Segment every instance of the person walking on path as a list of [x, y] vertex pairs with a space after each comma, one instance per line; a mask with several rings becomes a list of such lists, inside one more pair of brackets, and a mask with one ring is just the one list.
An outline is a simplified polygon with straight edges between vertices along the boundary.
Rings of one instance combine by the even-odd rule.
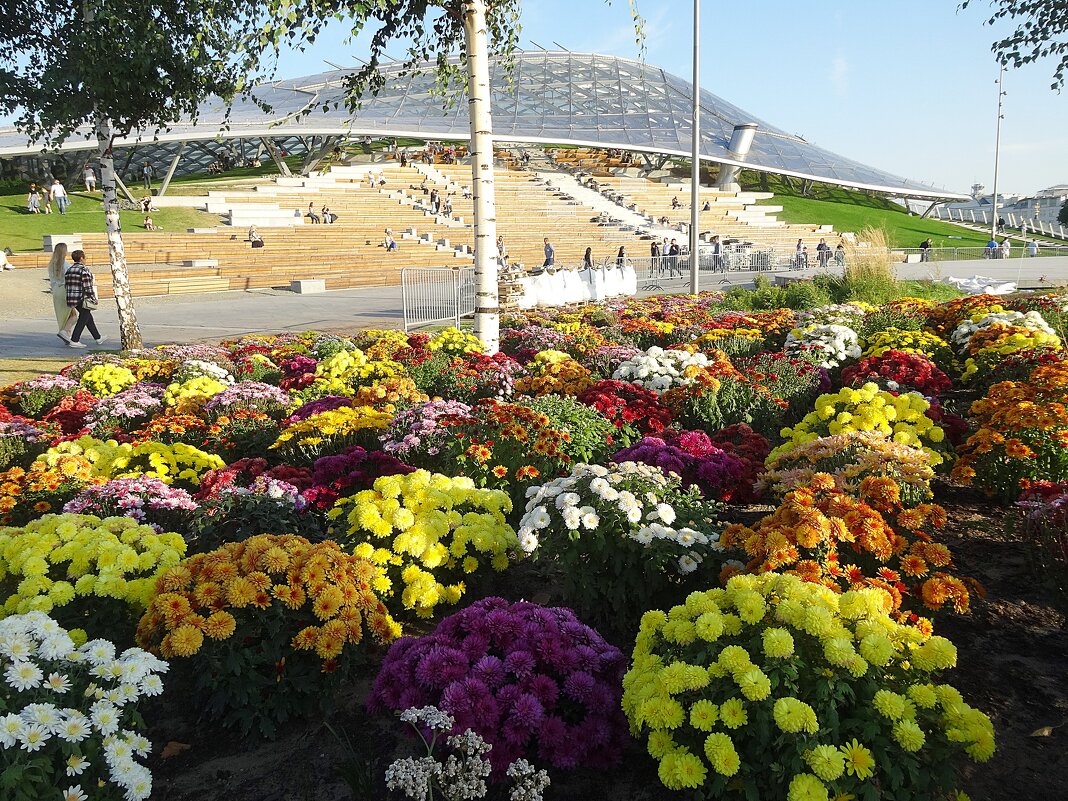
[[593, 267], [592, 247], [586, 247], [583, 258], [583, 265], [584, 269], [592, 269]]
[[836, 265], [841, 267], [845, 265], [846, 257], [846, 250], [842, 241], [839, 241], [835, 249], [834, 256]]
[[59, 212], [62, 216], [66, 211], [70, 204], [69, 196], [65, 188], [57, 178], [53, 180], [50, 190], [51, 199], [55, 202]]
[[545, 259], [542, 266], [545, 267], [554, 266], [555, 260], [555, 249], [547, 237], [544, 240], [544, 253]]
[[152, 166], [148, 160], [144, 160], [142, 167], [143, 187], [150, 192], [152, 188], [151, 184], [153, 175], [153, 170]]
[[68, 247], [66, 243], [58, 243], [54, 249], [47, 270], [58, 329], [57, 336], [68, 344], [71, 339], [71, 333], [77, 319], [77, 314], [67, 304], [67, 299], [65, 281], [65, 273], [70, 265], [67, 261]]
[[1003, 239], [1001, 244], [1002, 258], [1007, 259], [1011, 257], [1011, 242], [1007, 237]]
[[86, 192], [94, 192], [96, 189], [96, 178], [94, 170], [90, 164], [86, 164], [83, 172], [83, 176]]
[[29, 212], [35, 214], [41, 213], [40, 205], [40, 201], [36, 185], [35, 183], [31, 183], [27, 197], [27, 207]]
[[625, 267], [627, 263], [627, 257], [625, 251], [625, 246], [621, 245], [619, 248], [616, 259], [616, 266], [621, 269]]
[[1039, 248], [1037, 241], [1033, 238], [1031, 239], [1027, 247], [1028, 257], [1037, 257]]
[[921, 262], [930, 262], [930, 252], [932, 245], [930, 238], [926, 238], [920, 245]]
[[85, 255], [83, 250], [75, 250], [71, 255], [73, 263], [65, 273], [65, 283], [66, 305], [77, 313], [77, 319], [68, 342], [68, 348], [86, 348], [80, 341], [82, 332], [87, 329], [97, 345], [103, 344], [107, 339], [98, 332], [92, 313], [98, 306], [98, 297], [95, 279], [91, 271], [85, 264]]

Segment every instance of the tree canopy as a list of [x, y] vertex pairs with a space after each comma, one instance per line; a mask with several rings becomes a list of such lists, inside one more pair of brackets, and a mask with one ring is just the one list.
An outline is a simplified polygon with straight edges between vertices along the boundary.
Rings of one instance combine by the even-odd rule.
[[[1011, 34], [993, 44], [992, 48], [1002, 63], [1016, 67], [1050, 57], [1055, 59], [1054, 78], [1051, 88], [1058, 91], [1063, 85], [1068, 64], [1068, 0], [990, 0], [994, 10], [986, 23], [993, 25], [1004, 20], [1015, 22], [1017, 27]], [[964, 0], [960, 8], [967, 8], [974, 0]]]
[[243, 34], [247, 29], [257, 5], [236, 0], [166, 0], [154, 4], [136, 0], [7, 0], [0, 35], [0, 112], [16, 115], [15, 125], [32, 140], [52, 147], [65, 140], [80, 126], [92, 124], [98, 113], [111, 121], [114, 130], [121, 135], [134, 130], [156, 131], [183, 117], [195, 117], [199, 102], [213, 94], [229, 100], [246, 86], [250, 64], [235, 55]]

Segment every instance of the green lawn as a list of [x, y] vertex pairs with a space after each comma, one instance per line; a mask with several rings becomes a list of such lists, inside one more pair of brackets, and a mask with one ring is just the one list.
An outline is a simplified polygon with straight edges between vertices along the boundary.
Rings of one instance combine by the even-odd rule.
[[[37, 251], [41, 249], [43, 235], [102, 232], [106, 229], [99, 192], [91, 196], [83, 192], [71, 192], [71, 204], [66, 214], [60, 215], [53, 204], [53, 215], [26, 213], [25, 194], [11, 195], [0, 195], [0, 249], [7, 247], [14, 251]], [[218, 216], [188, 208], [162, 208], [152, 214], [153, 222], [167, 230], [183, 231], [191, 227], [210, 227], [218, 224]], [[143, 215], [138, 212], [122, 211], [120, 215], [123, 231], [142, 231]]]
[[[767, 190], [776, 194], [772, 200], [759, 202], [763, 205], [775, 205], [784, 207], [778, 218], [788, 223], [831, 224], [838, 232], [856, 232], [867, 226], [885, 229], [892, 247], [918, 247], [923, 240], [929, 237], [934, 247], [984, 247], [990, 237], [955, 225], [932, 219], [921, 219], [919, 215], [910, 216], [904, 208], [882, 196], [825, 184], [813, 184], [807, 197], [799, 196], [797, 188], [779, 176], [769, 175], [767, 179]], [[742, 188], [752, 191], [764, 191], [764, 184], [757, 173], [750, 171], [742, 173]]]

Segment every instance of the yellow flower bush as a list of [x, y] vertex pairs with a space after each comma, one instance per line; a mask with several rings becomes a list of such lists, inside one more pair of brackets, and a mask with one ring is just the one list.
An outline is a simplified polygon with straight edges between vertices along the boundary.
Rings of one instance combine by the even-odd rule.
[[352, 396], [360, 386], [372, 385], [381, 380], [405, 374], [403, 365], [391, 360], [371, 360], [362, 350], [342, 350], [319, 362], [316, 367], [316, 378], [309, 390], [311, 396], [320, 396], [328, 394], [348, 396]]
[[343, 407], [313, 415], [284, 429], [270, 448], [279, 450], [288, 455], [312, 460], [324, 453], [337, 453], [349, 446], [359, 444], [369, 435], [386, 427], [392, 419], [391, 413], [365, 406]]
[[725, 588], [691, 593], [682, 606], [644, 614], [624, 684], [623, 707], [635, 735], [645, 735], [649, 753], [658, 761], [660, 782], [674, 790], [698, 790], [701, 798], [726, 798], [731, 790], [744, 790], [748, 796], [803, 801], [834, 798], [930, 799], [933, 790], [950, 791], [954, 780], [951, 759], [963, 752], [974, 761], [987, 761], [995, 750], [994, 731], [988, 716], [966, 704], [953, 686], [935, 683], [938, 673], [956, 664], [956, 649], [948, 640], [896, 623], [887, 615], [887, 596], [875, 588], [840, 594], [790, 575], [770, 574], [734, 577]]
[[355, 339], [358, 345], [367, 342], [368, 346], [361, 348], [370, 360], [388, 360], [393, 359], [398, 351], [408, 346], [408, 336], [405, 332], [398, 329], [369, 329], [360, 332]]
[[896, 396], [879, 388], [874, 382], [867, 382], [859, 389], [843, 388], [838, 393], [819, 396], [815, 403], [815, 410], [807, 414], [797, 426], [783, 428], [780, 433], [785, 441], [771, 452], [768, 458], [773, 461], [789, 453], [795, 448], [824, 436], [846, 434], [856, 431], [881, 433], [900, 444], [923, 449], [928, 453], [933, 467], [943, 463], [949, 447], [943, 430], [925, 415], [931, 405], [923, 396], [916, 392], [904, 393]]
[[422, 392], [411, 378], [407, 376], [397, 376], [380, 381], [372, 385], [359, 387], [353, 396], [355, 406], [370, 406], [387, 413], [394, 414], [397, 410], [397, 405], [402, 404], [406, 406], [429, 401], [429, 396]]
[[517, 393], [540, 397], [551, 394], [568, 395], [577, 395], [592, 386], [594, 382], [589, 371], [567, 353], [555, 350], [546, 350], [538, 353], [533, 360], [526, 366], [532, 375], [521, 377], [515, 381], [514, 388]]
[[92, 636], [110, 636], [114, 632], [116, 604], [107, 604], [104, 599], [118, 600], [120, 608], [146, 606], [153, 593], [155, 577], [158, 572], [176, 566], [185, 555], [186, 543], [177, 533], [158, 533], [149, 525], [139, 525], [130, 517], [99, 518], [91, 515], [67, 514], [48, 514], [19, 528], [0, 528], [0, 589], [4, 616], [39, 610], [51, 615], [64, 627], [87, 628]]
[[461, 577], [473, 573], [486, 563], [501, 572], [509, 565], [509, 553], [518, 553], [518, 538], [504, 516], [513, 508], [508, 494], [502, 491], [477, 488], [471, 478], [446, 476], [419, 470], [407, 475], [384, 476], [375, 480], [373, 488], [339, 501], [327, 516], [335, 521], [331, 532], [336, 540], [353, 546], [357, 556], [368, 558], [387, 569], [390, 582], [387, 593], [400, 592], [400, 605], [424, 617], [432, 615], [438, 603], [456, 604], [466, 589]]
[[862, 353], [863, 357], [880, 356], [891, 350], [923, 354], [930, 358], [943, 369], [952, 368], [955, 364], [955, 355], [951, 346], [946, 340], [936, 334], [926, 331], [916, 331], [891, 328], [873, 334], [867, 338], [867, 349]]
[[148, 476], [157, 478], [169, 484], [177, 482], [197, 486], [206, 471], [225, 467], [223, 458], [184, 443], [165, 444], [155, 441], [145, 442], [135, 446], [128, 443], [119, 443], [113, 440], [103, 441], [85, 435], [77, 440], [59, 443], [37, 458], [38, 463], [50, 466], [59, 462], [64, 455], [81, 455], [90, 462], [94, 475], [106, 479]]
[[470, 333], [462, 331], [455, 327], [449, 326], [432, 337], [427, 344], [427, 349], [433, 351], [440, 350], [451, 355], [460, 355], [466, 353], [482, 353], [484, 349], [479, 339]]
[[133, 372], [125, 367], [105, 363], [91, 367], [83, 373], [80, 379], [81, 385], [100, 398], [113, 396], [136, 383], [138, 379]]
[[174, 408], [179, 414], [198, 414], [211, 398], [228, 388], [228, 385], [208, 376], [197, 376], [180, 383], [172, 383], [168, 385], [164, 394], [164, 402], [166, 406]]
[[342, 682], [357, 659], [366, 635], [383, 645], [399, 637], [402, 631], [381, 602], [378, 587], [385, 583], [380, 569], [367, 559], [345, 553], [335, 542], [312, 543], [298, 536], [258, 535], [179, 562], [158, 576], [146, 611], [137, 627], [137, 643], [169, 659], [188, 661], [199, 688], [216, 699], [213, 710], [227, 721], [247, 730], [254, 726], [270, 737], [276, 724], [294, 716], [313, 714], [333, 697], [325, 688]]

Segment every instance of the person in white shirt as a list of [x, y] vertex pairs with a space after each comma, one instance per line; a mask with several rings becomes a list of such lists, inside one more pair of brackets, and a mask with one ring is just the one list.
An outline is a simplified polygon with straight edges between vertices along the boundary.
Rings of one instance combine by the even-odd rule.
[[86, 192], [92, 192], [96, 190], [96, 178], [95, 173], [91, 165], [87, 164], [84, 169], [83, 175]]
[[1011, 257], [1011, 243], [1007, 237], [1001, 242], [1002, 254], [1002, 258], [1007, 259]]

